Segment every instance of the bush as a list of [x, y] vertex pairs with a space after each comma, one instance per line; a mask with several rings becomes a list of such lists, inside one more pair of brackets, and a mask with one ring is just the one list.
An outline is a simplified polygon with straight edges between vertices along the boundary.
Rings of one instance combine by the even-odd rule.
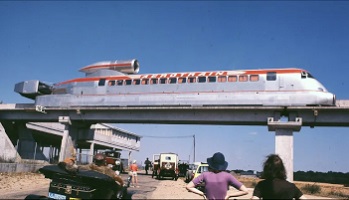
[[317, 186], [315, 183], [311, 185], [309, 184], [307, 184], [301, 188], [303, 190], [307, 193], [314, 194], [319, 193], [321, 192], [321, 188], [318, 184]]
[[335, 197], [340, 198], [349, 199], [349, 195], [347, 195], [343, 193], [340, 191], [335, 191], [333, 190], [328, 193], [328, 194]]

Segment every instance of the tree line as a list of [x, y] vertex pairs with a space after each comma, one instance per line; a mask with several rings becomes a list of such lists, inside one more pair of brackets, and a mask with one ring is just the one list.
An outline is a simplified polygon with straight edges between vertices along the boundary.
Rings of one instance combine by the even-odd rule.
[[297, 171], [295, 172], [294, 173], [294, 180], [297, 181], [316, 182], [328, 183], [335, 184], [342, 184], [345, 186], [349, 186], [349, 172], [345, 173], [339, 172], [335, 172], [329, 171], [325, 173], [326, 172], [322, 172], [306, 171], [308, 172], [301, 171]]

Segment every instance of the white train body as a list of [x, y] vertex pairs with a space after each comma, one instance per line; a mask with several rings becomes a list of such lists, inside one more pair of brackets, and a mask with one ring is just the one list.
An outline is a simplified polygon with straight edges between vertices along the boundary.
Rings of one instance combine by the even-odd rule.
[[[330, 106], [335, 104], [335, 95], [327, 91], [325, 87], [305, 70], [296, 68], [278, 69], [245, 70], [171, 73], [153, 74], [133, 74], [138, 72], [139, 68], [137, 60], [117, 62], [104, 62], [85, 67], [81, 71], [86, 73], [86, 77], [74, 79], [55, 84], [50, 89], [52, 93], [46, 94], [38, 93], [32, 97], [37, 105], [48, 107], [102, 106], [303, 106], [326, 105]], [[23, 82], [16, 86], [15, 90], [26, 97]], [[122, 73], [118, 65], [124, 64]]]

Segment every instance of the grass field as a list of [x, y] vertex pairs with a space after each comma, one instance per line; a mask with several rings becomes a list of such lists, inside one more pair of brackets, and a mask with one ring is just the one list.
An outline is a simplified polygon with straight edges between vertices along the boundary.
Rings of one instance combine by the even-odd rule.
[[[318, 183], [312, 182], [308, 182], [294, 181], [294, 182], [299, 189], [305, 194], [313, 195], [317, 196], [333, 198], [342, 199], [349, 199], [349, 187], [345, 187], [344, 185], [338, 184]], [[240, 182], [242, 182], [246, 187], [250, 188], [254, 188], [256, 185], [261, 179], [255, 178], [244, 177], [240, 176], [236, 176]]]

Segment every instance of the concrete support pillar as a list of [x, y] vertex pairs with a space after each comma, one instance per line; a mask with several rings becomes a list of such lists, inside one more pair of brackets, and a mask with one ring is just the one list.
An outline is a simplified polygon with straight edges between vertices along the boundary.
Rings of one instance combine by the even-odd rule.
[[[55, 147], [54, 149], [54, 153], [53, 158], [54, 158], [54, 162], [55, 162], [59, 161], [56, 159], [59, 154], [58, 155], [59, 149]], [[58, 157], [58, 159], [59, 159], [59, 158]]]
[[293, 181], [293, 148], [293, 131], [290, 129], [276, 129], [275, 132], [275, 154], [279, 155], [283, 161], [285, 168], [286, 168], [287, 178], [288, 181]]
[[68, 146], [72, 139], [71, 138], [69, 135], [69, 126], [66, 126], [64, 132], [63, 130], [63, 135], [61, 143], [61, 151], [59, 155], [59, 160], [57, 161], [61, 162], [66, 158], [70, 156], [68, 151], [69, 149], [69, 147]]
[[129, 169], [131, 162], [132, 164], [132, 160], [130, 159], [132, 159], [131, 155], [132, 151], [129, 151], [128, 156], [128, 167]]
[[49, 147], [49, 157], [48, 155], [49, 159], [49, 163], [52, 163], [53, 153], [53, 148], [51, 144]]
[[300, 131], [302, 124], [302, 119], [300, 118], [295, 118], [295, 121], [289, 121], [285, 122], [281, 121], [274, 121], [274, 117], [270, 117], [269, 119], [268, 117], [268, 130], [271, 131], [275, 131], [275, 154], [279, 155], [283, 161], [284, 165], [286, 169], [287, 179], [288, 181], [293, 182], [293, 132], [296, 131]]
[[77, 160], [81, 165], [82, 159], [82, 150], [80, 147], [78, 152], [80, 153], [78, 153], [79, 157], [78, 156]]
[[92, 141], [90, 145], [89, 155], [87, 156], [89, 156], [88, 159], [89, 163], [92, 163], [93, 162], [94, 148], [95, 143]]
[[4, 159], [2, 160], [13, 161], [18, 161], [21, 159], [18, 153], [17, 154], [17, 149], [16, 149], [7, 135], [4, 128], [0, 122], [0, 158]]
[[64, 125], [65, 125], [64, 132], [63, 130], [63, 135], [61, 145], [61, 150], [59, 156], [59, 162], [61, 162], [65, 159], [69, 157], [76, 157], [76, 148], [75, 150], [76, 142], [76, 137], [77, 133], [75, 129], [72, 127], [70, 119], [68, 116], [60, 116], [58, 121]]

